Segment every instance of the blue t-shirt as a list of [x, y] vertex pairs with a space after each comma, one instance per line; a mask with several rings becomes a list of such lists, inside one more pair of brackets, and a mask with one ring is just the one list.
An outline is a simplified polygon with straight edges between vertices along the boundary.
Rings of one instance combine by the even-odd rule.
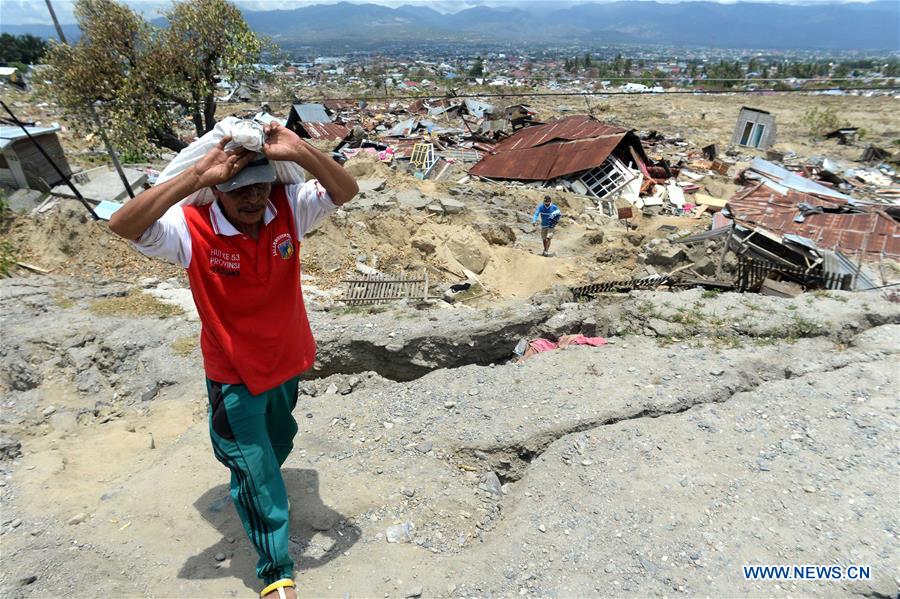
[[533, 216], [533, 221], [536, 221], [539, 214], [541, 219], [541, 227], [545, 228], [557, 226], [556, 225], [560, 219], [561, 213], [558, 207], [553, 203], [546, 207], [542, 202], [536, 209]]

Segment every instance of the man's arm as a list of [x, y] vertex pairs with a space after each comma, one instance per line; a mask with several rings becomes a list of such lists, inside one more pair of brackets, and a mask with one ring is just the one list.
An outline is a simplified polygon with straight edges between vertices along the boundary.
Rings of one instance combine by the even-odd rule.
[[266, 142], [263, 148], [264, 155], [271, 160], [292, 161], [304, 168], [323, 186], [336, 206], [340, 206], [354, 197], [358, 191], [358, 184], [341, 165], [303, 140], [293, 132], [278, 123], [274, 122], [266, 126]]
[[242, 149], [227, 152], [223, 149], [230, 138], [226, 137], [221, 140], [218, 145], [205, 154], [193, 167], [186, 170], [170, 180], [146, 190], [125, 204], [111, 216], [108, 227], [119, 236], [136, 242], [149, 227], [163, 216], [167, 210], [184, 198], [205, 187], [213, 186], [228, 180], [239, 172], [255, 155]]
[[532, 218], [532, 222], [533, 224], [537, 222], [540, 213], [541, 205], [539, 204], [536, 208]]

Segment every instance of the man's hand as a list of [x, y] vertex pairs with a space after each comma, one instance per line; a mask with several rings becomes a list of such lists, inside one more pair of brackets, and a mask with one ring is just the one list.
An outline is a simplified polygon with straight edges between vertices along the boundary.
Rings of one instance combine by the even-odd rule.
[[297, 134], [278, 123], [273, 122], [265, 126], [266, 142], [263, 147], [263, 152], [269, 160], [273, 160], [294, 162], [304, 169], [325, 188], [334, 204], [339, 206], [350, 200], [358, 191], [358, 187], [354, 179], [334, 160], [301, 139]]
[[297, 162], [301, 155], [302, 142], [297, 134], [278, 123], [272, 122], [265, 126], [265, 143], [263, 147], [263, 153], [270, 160], [288, 161]]
[[163, 216], [166, 211], [182, 199], [203, 188], [217, 185], [231, 179], [254, 158], [255, 154], [242, 148], [226, 151], [224, 149], [230, 138], [226, 137], [204, 155], [199, 161], [170, 180], [147, 189], [116, 211], [110, 219], [109, 226], [112, 231], [124, 238], [137, 241], [151, 225]]
[[231, 138], [226, 136], [214, 147], [207, 152], [193, 167], [193, 173], [197, 180], [198, 188], [211, 187], [227, 181], [233, 177], [255, 158], [255, 154], [242, 148], [226, 151], [224, 148]]

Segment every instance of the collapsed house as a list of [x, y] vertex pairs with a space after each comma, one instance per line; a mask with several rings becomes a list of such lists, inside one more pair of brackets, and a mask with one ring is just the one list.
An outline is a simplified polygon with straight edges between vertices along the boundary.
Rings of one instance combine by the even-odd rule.
[[510, 122], [512, 132], [514, 132], [524, 127], [534, 124], [534, 119], [536, 112], [528, 106], [521, 104], [516, 104], [506, 108], [505, 113], [505, 119]]
[[560, 184], [577, 193], [593, 197], [605, 204], [605, 211], [614, 211], [614, 200], [623, 195], [637, 196], [648, 174], [647, 167], [648, 160], [638, 137], [633, 131], [603, 123], [590, 116], [579, 115], [569, 117], [550, 123], [525, 128], [502, 140], [468, 172], [472, 175], [492, 179], [540, 182], [546, 185]]
[[[722, 214], [733, 221], [728, 240], [728, 248], [741, 258], [747, 277], [755, 272], [756, 279], [775, 276], [793, 281], [806, 287], [825, 287], [837, 289], [869, 289], [884, 281], [885, 262], [900, 260], [900, 209], [892, 205], [861, 202], [758, 157], [740, 176], [745, 185], [728, 201]], [[743, 281], [742, 287], [753, 288], [753, 282]]]

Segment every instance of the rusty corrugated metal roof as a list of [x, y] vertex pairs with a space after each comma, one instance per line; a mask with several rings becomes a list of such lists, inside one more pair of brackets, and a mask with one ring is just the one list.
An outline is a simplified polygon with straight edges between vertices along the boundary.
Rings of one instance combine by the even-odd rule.
[[469, 171], [473, 175], [502, 179], [533, 180], [547, 180], [587, 170], [601, 165], [623, 141], [636, 149], [642, 158], [646, 160], [638, 138], [629, 130], [612, 126], [585, 115], [577, 115], [543, 125], [528, 127], [499, 142], [494, 149]]
[[616, 135], [567, 142], [546, 144], [541, 146], [500, 152], [486, 156], [469, 171], [473, 174], [491, 178], [529, 180], [546, 180], [586, 170], [601, 165], [622, 141], [624, 135]]
[[623, 136], [628, 130], [603, 123], [587, 115], [576, 115], [545, 124], [525, 128], [499, 143], [496, 148], [497, 152], [518, 149], [531, 148], [555, 141], [570, 141], [613, 135]]
[[840, 213], [806, 214], [802, 222], [793, 221], [800, 213], [798, 204], [803, 203], [828, 209], [846, 206], [848, 202], [838, 199], [826, 199], [791, 189], [785, 194], [778, 193], [761, 183], [741, 190], [728, 202], [727, 207], [735, 222], [752, 228], [758, 227], [780, 236], [795, 235], [811, 240], [818, 248], [838, 250], [846, 254], [857, 254], [862, 250], [866, 261], [876, 261], [883, 257], [900, 260], [900, 226], [882, 207], [875, 205], [855, 205], [862, 212]]
[[301, 123], [301, 126], [312, 139], [327, 140], [343, 140], [350, 132], [348, 128], [342, 125], [334, 123]]

